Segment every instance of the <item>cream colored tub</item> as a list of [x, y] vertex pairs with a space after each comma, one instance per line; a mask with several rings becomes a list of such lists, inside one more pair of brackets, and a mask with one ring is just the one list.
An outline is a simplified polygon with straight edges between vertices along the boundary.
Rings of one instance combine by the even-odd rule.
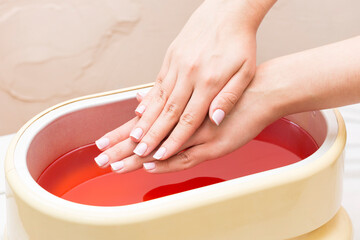
[[338, 111], [330, 110], [310, 112], [293, 115], [286, 117], [310, 133], [320, 147], [316, 152], [306, 159], [291, 165], [160, 198], [150, 201], [123, 206], [111, 207], [101, 207], [78, 204], [57, 197], [44, 190], [35, 181], [52, 160], [74, 148], [91, 142], [130, 118], [136, 105], [135, 94], [140, 89], [147, 90], [151, 84], [137, 87], [83, 97], [57, 105], [39, 114], [22, 127], [10, 145], [5, 162], [7, 217], [5, 239], [63, 240], [132, 239], [227, 239], [265, 240], [298, 239], [352, 239], [351, 224], [345, 211], [340, 209], [342, 189], [343, 157], [346, 135], [344, 122]]

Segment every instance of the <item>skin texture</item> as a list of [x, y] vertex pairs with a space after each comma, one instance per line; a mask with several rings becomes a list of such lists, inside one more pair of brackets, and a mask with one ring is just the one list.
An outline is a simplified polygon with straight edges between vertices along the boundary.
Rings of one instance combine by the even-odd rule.
[[[209, 113], [210, 118], [218, 125], [231, 110], [255, 74], [256, 64], [256, 31], [263, 17], [273, 4], [275, 0], [250, 0], [206, 0], [192, 15], [182, 30], [169, 47], [154, 87], [141, 103], [135, 112], [140, 118], [132, 128], [130, 135], [131, 139], [139, 144], [134, 153], [140, 156], [148, 156], [160, 144], [163, 148], [155, 157], [159, 159], [166, 159], [179, 151], [181, 147], [194, 133]], [[217, 114], [213, 115], [218, 108]]]
[[[360, 36], [348, 40], [274, 59], [259, 65], [254, 78], [234, 107], [233, 111], [227, 117], [219, 127], [213, 124], [209, 119], [205, 119], [197, 130], [180, 148], [186, 150], [165, 160], [156, 160], [150, 155], [146, 157], [140, 157], [132, 153], [136, 145], [128, 136], [130, 129], [138, 123], [139, 117], [134, 118], [124, 125], [105, 135], [110, 142], [109, 146], [105, 148], [103, 154], [109, 155], [109, 163], [120, 163], [121, 167], [115, 172], [124, 173], [144, 167], [148, 172], [160, 173], [183, 170], [194, 166], [204, 161], [220, 157], [235, 150], [250, 141], [268, 125], [280, 117], [299, 112], [335, 107], [360, 102]], [[120, 147], [121, 151], [113, 152], [113, 145]], [[138, 95], [138, 100], [143, 101], [143, 96]]]

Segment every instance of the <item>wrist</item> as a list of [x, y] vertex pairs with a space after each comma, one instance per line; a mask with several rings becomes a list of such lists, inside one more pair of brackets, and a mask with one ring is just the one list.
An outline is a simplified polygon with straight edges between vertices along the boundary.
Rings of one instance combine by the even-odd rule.
[[207, 0], [203, 3], [206, 4], [213, 5], [217, 12], [222, 15], [228, 20], [234, 20], [230, 22], [238, 23], [238, 26], [242, 28], [242, 29], [246, 28], [250, 30], [256, 32], [260, 24], [267, 13], [276, 2], [276, 0]]
[[296, 108], [297, 98], [292, 89], [291, 82], [286, 80], [286, 74], [284, 75], [280, 74], [284, 71], [281, 59], [272, 59], [257, 66], [256, 73], [251, 86], [248, 90], [257, 96], [261, 105], [263, 105], [265, 112], [270, 120], [275, 120], [277, 119], [293, 113], [292, 111]]

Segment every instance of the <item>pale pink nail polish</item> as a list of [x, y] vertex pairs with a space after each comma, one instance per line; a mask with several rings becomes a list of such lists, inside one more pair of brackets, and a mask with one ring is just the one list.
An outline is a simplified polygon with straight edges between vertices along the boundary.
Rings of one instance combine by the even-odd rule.
[[156, 166], [154, 162], [145, 162], [147, 163], [143, 163], [143, 167], [147, 170], [151, 170], [155, 169]]
[[145, 143], [139, 143], [136, 148], [135, 148], [133, 152], [134, 152], [136, 155], [141, 156], [146, 152], [147, 148], [147, 144]]
[[143, 114], [145, 110], [146, 107], [144, 105], [140, 105], [136, 108], [135, 112], [137, 112], [139, 114]]
[[153, 158], [154, 158], [158, 160], [159, 160], [163, 157], [166, 152], [166, 148], [164, 147], [160, 147], [153, 156]]
[[138, 128], [134, 129], [131, 133], [130, 136], [138, 140], [139, 140], [143, 132], [144, 131], [140, 128]]
[[223, 111], [224, 110], [218, 109], [216, 110], [215, 110], [212, 116], [213, 121], [215, 122], [218, 127], [223, 120], [225, 116], [225, 112]]
[[100, 154], [100, 155], [94, 158], [95, 162], [99, 165], [98, 166], [102, 167], [106, 165], [109, 161], [109, 159], [107, 155], [105, 154]]
[[95, 143], [98, 148], [99, 149], [101, 150], [105, 148], [110, 144], [110, 140], [107, 138], [100, 138], [99, 140], [95, 141]]
[[124, 166], [124, 162], [122, 161], [117, 161], [119, 162], [115, 162], [110, 164], [113, 171], [117, 171], [121, 170]]

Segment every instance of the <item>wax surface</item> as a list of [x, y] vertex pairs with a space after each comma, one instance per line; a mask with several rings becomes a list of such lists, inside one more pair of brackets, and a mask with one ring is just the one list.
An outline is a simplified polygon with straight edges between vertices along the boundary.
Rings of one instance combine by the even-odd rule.
[[127, 174], [118, 174], [111, 172], [110, 168], [104, 169], [99, 168], [93, 160], [100, 152], [93, 143], [73, 150], [56, 159], [39, 177], [38, 182], [44, 189], [55, 195], [67, 200], [84, 204], [100, 206], [116, 206], [132, 204], [157, 198], [205, 186], [240, 177], [288, 165], [299, 161], [307, 157], [316, 151], [318, 147], [314, 140], [301, 128], [285, 119], [280, 119], [265, 129], [252, 141], [232, 153], [218, 159], [207, 161], [193, 168], [179, 172], [163, 174], [151, 174], [141, 169]]

